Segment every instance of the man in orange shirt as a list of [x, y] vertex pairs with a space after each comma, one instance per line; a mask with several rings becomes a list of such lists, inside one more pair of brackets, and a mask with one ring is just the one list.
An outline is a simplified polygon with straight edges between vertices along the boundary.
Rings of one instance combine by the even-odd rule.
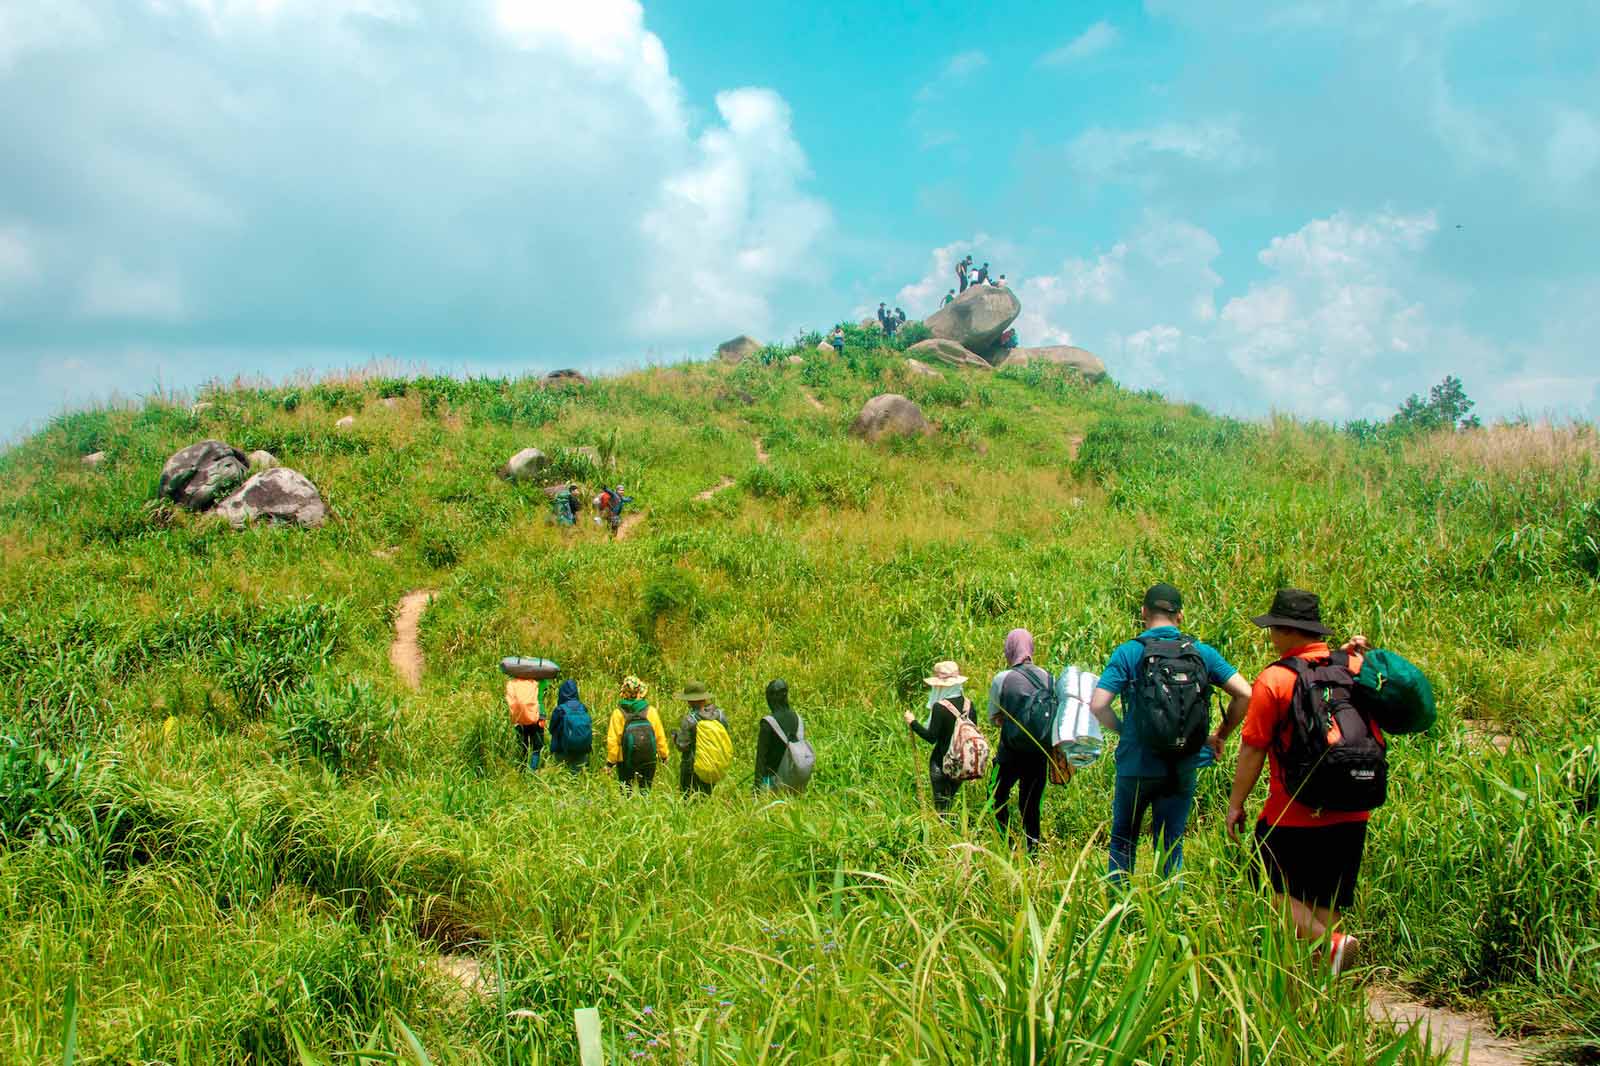
[[539, 681], [528, 679], [511, 678], [506, 681], [505, 693], [512, 723], [517, 731], [528, 770], [533, 771], [539, 768], [544, 741], [545, 719], [540, 699]]
[[[1349, 703], [1321, 703], [1325, 711], [1337, 711], [1326, 720], [1328, 749], [1346, 739], [1338, 727], [1342, 722], [1354, 741], [1365, 744], [1365, 760], [1356, 771], [1360, 781], [1317, 809], [1294, 796], [1286, 782], [1286, 763], [1295, 739], [1295, 698], [1307, 670], [1344, 663], [1351, 679], [1359, 672], [1366, 638], [1356, 637], [1338, 654], [1325, 642], [1330, 630], [1321, 622], [1319, 597], [1303, 590], [1281, 589], [1268, 613], [1253, 620], [1267, 630], [1281, 661], [1265, 669], [1255, 682], [1241, 735], [1241, 747], [1227, 815], [1228, 832], [1237, 840], [1246, 817], [1244, 806], [1266, 762], [1270, 761], [1269, 796], [1254, 829], [1261, 859], [1279, 907], [1288, 910], [1298, 937], [1308, 940], [1329, 940], [1329, 962], [1335, 975], [1354, 965], [1358, 939], [1339, 930], [1340, 912], [1353, 903], [1374, 793], [1381, 804], [1386, 770], [1379, 764], [1374, 783], [1372, 763], [1383, 764], [1382, 739], [1369, 721], [1349, 719]], [[1302, 660], [1307, 667], [1286, 665], [1288, 660]], [[1301, 698], [1327, 700], [1313, 691]], [[1364, 726], [1371, 737], [1360, 736]]]

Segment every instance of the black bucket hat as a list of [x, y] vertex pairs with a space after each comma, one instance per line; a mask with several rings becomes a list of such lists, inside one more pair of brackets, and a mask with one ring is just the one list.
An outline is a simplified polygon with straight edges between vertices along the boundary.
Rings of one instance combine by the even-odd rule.
[[1319, 598], [1316, 594], [1299, 589], [1286, 588], [1277, 590], [1268, 613], [1251, 619], [1255, 624], [1264, 628], [1279, 627], [1290, 628], [1313, 634], [1326, 636], [1332, 632], [1321, 620]]

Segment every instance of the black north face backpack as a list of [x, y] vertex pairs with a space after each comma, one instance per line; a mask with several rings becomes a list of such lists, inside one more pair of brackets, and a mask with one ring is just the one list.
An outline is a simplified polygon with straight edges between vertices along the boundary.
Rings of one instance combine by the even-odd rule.
[[1297, 657], [1281, 660], [1276, 664], [1294, 671], [1297, 681], [1278, 749], [1285, 787], [1293, 799], [1312, 809], [1345, 812], [1370, 811], [1385, 803], [1387, 783], [1386, 745], [1373, 727], [1372, 720], [1351, 701], [1354, 682], [1347, 653], [1335, 652], [1326, 662], [1313, 663]]
[[1199, 752], [1209, 735], [1212, 688], [1205, 663], [1199, 653], [1194, 638], [1181, 634], [1176, 638], [1138, 637], [1144, 649], [1135, 678], [1136, 706], [1139, 714], [1138, 734], [1151, 753], [1165, 760], [1174, 768], [1179, 761]]

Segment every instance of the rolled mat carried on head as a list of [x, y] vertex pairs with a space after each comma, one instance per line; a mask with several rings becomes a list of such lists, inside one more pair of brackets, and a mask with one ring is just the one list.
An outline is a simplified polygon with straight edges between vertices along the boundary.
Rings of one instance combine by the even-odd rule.
[[554, 679], [560, 675], [560, 668], [555, 662], [547, 659], [511, 656], [502, 659], [500, 665], [501, 671], [510, 677], [529, 680], [541, 680]]

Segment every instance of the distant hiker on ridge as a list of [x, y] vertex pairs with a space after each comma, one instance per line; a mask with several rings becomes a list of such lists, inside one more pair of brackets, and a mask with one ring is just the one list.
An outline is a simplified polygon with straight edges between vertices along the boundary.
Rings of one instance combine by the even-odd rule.
[[976, 283], [980, 285], [984, 284], [988, 281], [989, 275], [989, 265], [986, 261], [978, 270]]
[[958, 261], [955, 268], [960, 292], [965, 292], [968, 286], [968, 270], [970, 262], [970, 257], [964, 257]]
[[880, 326], [886, 334], [890, 332], [889, 321], [889, 315], [885, 303], [880, 302], [877, 311], [877, 319]]

